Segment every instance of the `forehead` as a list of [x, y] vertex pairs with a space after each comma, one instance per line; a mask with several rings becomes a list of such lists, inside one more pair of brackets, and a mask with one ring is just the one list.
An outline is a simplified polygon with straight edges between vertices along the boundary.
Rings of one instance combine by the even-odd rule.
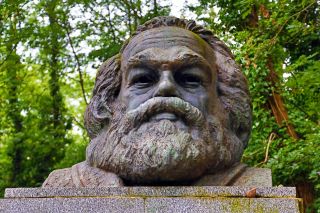
[[[175, 49], [180, 47], [183, 48], [187, 48], [204, 57], [207, 58], [208, 52], [212, 52], [212, 50], [208, 44], [201, 38], [196, 34], [188, 30], [176, 27], [160, 27], [145, 31], [132, 38], [124, 50], [122, 54], [122, 61], [125, 62], [131, 57], [148, 49], [164, 49], [162, 50]], [[171, 48], [175, 46], [177, 48]]]

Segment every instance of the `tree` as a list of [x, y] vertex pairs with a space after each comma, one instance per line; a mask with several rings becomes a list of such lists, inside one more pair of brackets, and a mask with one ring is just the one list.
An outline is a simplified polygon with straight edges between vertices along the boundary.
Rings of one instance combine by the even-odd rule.
[[15, 184], [19, 183], [19, 171], [21, 171], [22, 155], [23, 126], [21, 112], [21, 105], [19, 99], [19, 89], [21, 81], [21, 73], [23, 69], [23, 65], [21, 64], [19, 55], [17, 53], [17, 47], [21, 37], [20, 29], [21, 31], [21, 20], [23, 17], [23, 11], [19, 9], [19, 4], [7, 1], [8, 7], [0, 7], [1, 13], [5, 15], [2, 17], [0, 26], [3, 33], [1, 37], [1, 59], [0, 64], [1, 78], [4, 80], [1, 83], [1, 105], [2, 110], [1, 123], [1, 138], [5, 139], [9, 142], [6, 144], [2, 144], [6, 149], [1, 151], [3, 156], [6, 157], [0, 160], [9, 168], [9, 172], [4, 173], [1, 177], [4, 181], [0, 185], [1, 188], [7, 186], [7, 183], [11, 182]]
[[[65, 144], [69, 142], [69, 139], [65, 138], [65, 134], [70, 128], [70, 123], [67, 116], [63, 114], [63, 105], [59, 87], [59, 68], [57, 55], [59, 51], [57, 47], [57, 36], [53, 31], [58, 30], [53, 28], [54, 18], [51, 17], [51, 31], [46, 31], [44, 27], [40, 26], [36, 19], [31, 15], [27, 17], [27, 10], [33, 7], [33, 12], [37, 9], [35, 4], [25, 1], [19, 1], [15, 2], [9, 1], [2, 4], [1, 13], [5, 15], [2, 24], [4, 34], [1, 38], [1, 49], [4, 49], [0, 68], [1, 72], [1, 83], [5, 86], [1, 90], [2, 108], [0, 113], [4, 115], [1, 120], [1, 146], [3, 146], [1, 162], [5, 165], [2, 173], [4, 182], [0, 184], [1, 188], [7, 187], [28, 186], [39, 186], [46, 176], [54, 167], [56, 163], [60, 161], [63, 156]], [[38, 61], [41, 66], [33, 64], [36, 60], [32, 61], [29, 57], [20, 53], [22, 49], [26, 49], [27, 47], [42, 50], [52, 50]], [[50, 41], [45, 46], [41, 46], [41, 38], [46, 38], [51, 37]], [[44, 37], [37, 37], [42, 34], [38, 32], [47, 33]], [[35, 30], [38, 34], [32, 34]], [[48, 67], [52, 68], [50, 73]], [[36, 47], [33, 43], [37, 43]], [[52, 9], [51, 13], [54, 14]]]
[[96, 1], [76, 0], [64, 1], [58, 0], [42, 1], [2, 1], [0, 5], [0, 28], [1, 32], [0, 41], [0, 126], [0, 184], [1, 192], [7, 187], [40, 186], [51, 171], [58, 168], [67, 167], [83, 160], [85, 156], [85, 148], [88, 141], [83, 124], [83, 113], [87, 104], [94, 81], [92, 71], [98, 67], [103, 61], [119, 52], [122, 44], [129, 35], [133, 33], [137, 26], [147, 20], [157, 15], [169, 15], [169, 7], [159, 0], [130, 0], [126, 1], [102, 0]]
[[319, 163], [320, 159], [314, 150], [319, 150], [320, 131], [319, 126], [319, 112], [314, 106], [319, 104], [319, 79], [314, 71], [319, 65], [319, 3], [313, 0], [303, 1], [254, 1], [250, 0], [240, 1], [230, 0], [219, 1], [201, 0], [199, 5], [190, 7], [203, 22], [229, 43], [249, 80], [251, 94], [253, 99], [254, 120], [251, 140], [243, 158], [243, 161], [252, 165], [268, 167], [272, 169], [274, 184], [280, 184], [293, 185], [297, 186], [298, 192], [304, 199], [306, 204], [310, 205], [314, 196], [314, 188], [319, 198], [319, 177], [315, 173], [320, 170]]

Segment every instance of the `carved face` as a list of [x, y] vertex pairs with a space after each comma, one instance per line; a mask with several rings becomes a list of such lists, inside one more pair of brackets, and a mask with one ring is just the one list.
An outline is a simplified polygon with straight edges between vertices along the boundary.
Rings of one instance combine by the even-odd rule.
[[[215, 61], [213, 51], [206, 42], [205, 42], [197, 35], [189, 31], [180, 28], [172, 27], [163, 27], [150, 30], [132, 39], [123, 54], [121, 66], [123, 71], [123, 77], [120, 96], [122, 102], [127, 106], [127, 110], [133, 110], [146, 101], [154, 97], [178, 97], [196, 107], [206, 116], [209, 112], [209, 107], [218, 101], [216, 91], [216, 78]], [[166, 118], [170, 120], [178, 119], [173, 114], [157, 115], [154, 119]]]
[[150, 183], [155, 184], [163, 182], [188, 181], [193, 180], [208, 172], [214, 173], [215, 171], [236, 162], [242, 154], [243, 147], [241, 142], [234, 143], [235, 138], [225, 127], [224, 112], [217, 94], [217, 78], [214, 52], [207, 43], [198, 36], [190, 31], [175, 27], [160, 27], [143, 32], [134, 37], [124, 49], [121, 60], [122, 83], [119, 95], [112, 107], [113, 115], [109, 125], [95, 138], [91, 142], [87, 151], [87, 158], [92, 165], [114, 173], [130, 183]]

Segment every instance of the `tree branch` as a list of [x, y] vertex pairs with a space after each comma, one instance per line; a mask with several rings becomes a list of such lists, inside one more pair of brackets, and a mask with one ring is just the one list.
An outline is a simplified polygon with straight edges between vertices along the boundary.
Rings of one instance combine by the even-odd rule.
[[81, 69], [81, 64], [77, 54], [76, 53], [74, 47], [73, 42], [70, 35], [70, 31], [71, 27], [70, 25], [66, 20], [63, 27], [66, 31], [69, 43], [73, 53], [75, 59], [77, 64], [77, 69], [79, 76], [79, 81], [81, 88], [82, 93], [84, 101], [85, 101], [86, 105], [88, 105], [88, 100], [87, 102], [86, 94], [84, 86], [83, 75]]
[[269, 156], [268, 157], [269, 153], [269, 148], [273, 140], [275, 139], [276, 135], [276, 134], [272, 132], [269, 136], [267, 145], [265, 155], [265, 160], [264, 158], [263, 164], [266, 163], [267, 163]]
[[291, 18], [297, 15], [298, 15], [309, 8], [310, 7], [315, 3], [317, 2], [315, 1], [311, 3], [300, 11], [297, 12], [292, 15], [283, 23], [278, 31], [274, 37], [270, 39], [271, 42], [275, 42], [275, 40], [283, 29], [285, 25], [286, 25]]
[[0, 64], [0, 67], [7, 61], [12, 54], [14, 51], [15, 53], [18, 43], [19, 42], [15, 43], [9, 53], [5, 58]]

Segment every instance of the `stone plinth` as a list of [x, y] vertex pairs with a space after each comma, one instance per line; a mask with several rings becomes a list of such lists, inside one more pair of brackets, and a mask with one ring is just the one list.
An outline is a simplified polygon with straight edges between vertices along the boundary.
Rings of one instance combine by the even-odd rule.
[[255, 192], [250, 187], [180, 187], [121, 187], [99, 188], [12, 188], [6, 189], [5, 198], [0, 200], [0, 212], [238, 212], [299, 212], [300, 204], [300, 199], [296, 198], [296, 193], [295, 188], [287, 187], [269, 187], [257, 188]]

